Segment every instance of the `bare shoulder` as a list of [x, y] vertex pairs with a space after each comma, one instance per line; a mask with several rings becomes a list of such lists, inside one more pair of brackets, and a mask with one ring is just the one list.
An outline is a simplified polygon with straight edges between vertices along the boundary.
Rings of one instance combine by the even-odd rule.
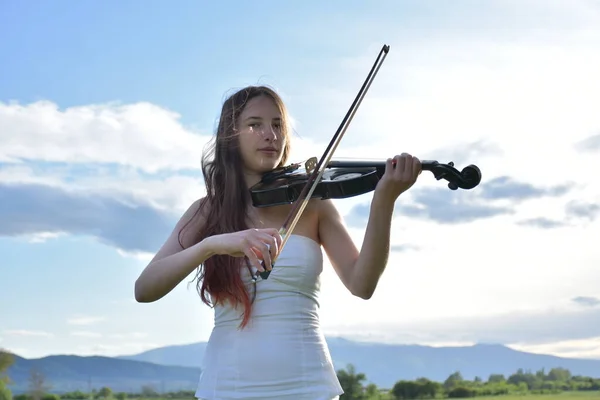
[[180, 240], [180, 234], [184, 228], [189, 228], [190, 231], [197, 230], [203, 225], [205, 220], [203, 206], [205, 197], [203, 197], [194, 201], [182, 215], [175, 225], [169, 236], [150, 262], [158, 260], [183, 250]]
[[342, 216], [332, 200], [330, 198], [325, 200], [319, 200], [315, 205], [315, 214], [318, 220], [318, 228], [321, 241], [324, 246], [331, 246], [340, 241], [344, 241], [344, 236], [347, 236], [346, 227]]
[[318, 229], [321, 242], [325, 248], [331, 251], [333, 247], [345, 248], [349, 246], [352, 242], [343, 217], [332, 200], [328, 199], [326, 200], [322, 200], [318, 206], [317, 216], [318, 218]]
[[340, 222], [342, 221], [342, 217], [339, 212], [337, 208], [331, 199], [324, 200], [315, 200], [313, 204], [314, 209], [319, 219], [319, 223], [328, 223], [337, 220]]
[[205, 209], [204, 210], [205, 197], [195, 200], [182, 215], [180, 219], [176, 225], [183, 225], [189, 222], [194, 221], [204, 221]]

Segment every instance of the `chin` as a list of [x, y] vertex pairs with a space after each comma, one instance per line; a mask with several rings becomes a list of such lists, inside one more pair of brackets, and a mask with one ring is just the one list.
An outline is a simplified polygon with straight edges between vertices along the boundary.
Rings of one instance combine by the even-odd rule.
[[278, 162], [275, 162], [271, 163], [267, 163], [259, 164], [255, 169], [255, 171], [261, 174], [263, 174], [271, 171], [277, 168]]
[[267, 172], [272, 170], [276, 168], [279, 164], [281, 160], [279, 156], [274, 156], [272, 157], [262, 157], [256, 160], [254, 164], [256, 168], [257, 171], [262, 171]]

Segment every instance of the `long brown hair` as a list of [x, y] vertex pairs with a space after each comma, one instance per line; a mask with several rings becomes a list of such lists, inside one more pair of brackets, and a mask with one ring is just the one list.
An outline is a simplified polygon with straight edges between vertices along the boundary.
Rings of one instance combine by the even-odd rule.
[[[251, 201], [244, 178], [242, 161], [239, 149], [239, 141], [236, 129], [238, 119], [248, 101], [259, 96], [266, 96], [272, 99], [282, 116], [281, 130], [284, 140], [282, 160], [278, 166], [284, 166], [289, 156], [290, 147], [287, 110], [280, 96], [272, 89], [266, 86], [249, 86], [236, 92], [224, 101], [216, 133], [202, 155], [202, 171], [206, 187], [206, 196], [201, 203], [192, 220], [202, 211], [204, 223], [199, 230], [193, 232], [182, 242], [183, 227], [179, 234], [179, 242], [183, 248], [191, 246], [209, 236], [248, 229], [247, 223], [248, 211]], [[245, 261], [241, 258], [225, 255], [211, 256], [198, 268], [197, 279], [197, 289], [203, 302], [210, 306], [229, 301], [234, 307], [242, 304], [244, 311], [241, 327], [247, 325], [251, 312], [252, 301], [241, 277], [241, 267]], [[206, 297], [208, 292], [213, 298], [214, 304]]]

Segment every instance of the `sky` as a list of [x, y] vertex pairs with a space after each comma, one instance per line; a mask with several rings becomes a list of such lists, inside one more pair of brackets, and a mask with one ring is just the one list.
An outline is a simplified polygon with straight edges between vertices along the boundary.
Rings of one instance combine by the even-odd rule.
[[[597, 171], [600, 144], [600, 2], [578, 0], [428, 1], [328, 2], [200, 2], [118, 1], [36, 3], [2, 0], [0, 8], [0, 46], [0, 346], [27, 358], [53, 354], [124, 355], [162, 346], [207, 340], [213, 325], [212, 310], [201, 303], [191, 276], [166, 297], [154, 303], [136, 304], [133, 294], [134, 282], [190, 203], [204, 194], [200, 165], [201, 151], [213, 133], [223, 99], [237, 89], [250, 84], [269, 84], [282, 95], [294, 120], [293, 160], [320, 157], [362, 84], [383, 44], [391, 49], [333, 158], [364, 158], [382, 160], [405, 151], [422, 159], [454, 162], [458, 169], [474, 163], [483, 171], [482, 184], [470, 191], [452, 191], [426, 171], [395, 205], [389, 264], [373, 297], [367, 301], [351, 296], [326, 261], [321, 294], [321, 320], [325, 335], [390, 343], [414, 343], [441, 346], [499, 342], [520, 350], [571, 357], [600, 358], [600, 188]], [[371, 194], [335, 201], [358, 247], [362, 244]]]

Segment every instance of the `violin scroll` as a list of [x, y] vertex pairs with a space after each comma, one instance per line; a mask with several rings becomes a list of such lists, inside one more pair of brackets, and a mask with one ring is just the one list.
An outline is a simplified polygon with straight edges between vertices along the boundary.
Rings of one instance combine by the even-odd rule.
[[482, 176], [480, 169], [475, 165], [472, 164], [465, 167], [460, 171], [455, 168], [453, 161], [445, 164], [432, 160], [424, 160], [421, 162], [422, 170], [431, 171], [437, 181], [443, 179], [447, 181], [449, 189], [456, 190], [459, 188], [469, 190], [474, 188], [480, 184]]

